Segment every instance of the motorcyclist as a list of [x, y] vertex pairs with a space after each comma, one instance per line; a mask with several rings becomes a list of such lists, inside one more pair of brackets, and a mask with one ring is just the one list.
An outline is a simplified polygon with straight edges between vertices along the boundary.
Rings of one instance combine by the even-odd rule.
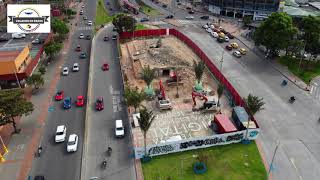
[[112, 148], [109, 146], [108, 148], [108, 152], [112, 152]]
[[38, 155], [39, 157], [42, 151], [42, 146], [39, 146], [38, 149]]
[[102, 166], [105, 168], [107, 164], [107, 162], [105, 158], [102, 162]]
[[293, 96], [291, 96], [290, 99], [291, 102], [294, 102], [295, 101], [295, 97]]

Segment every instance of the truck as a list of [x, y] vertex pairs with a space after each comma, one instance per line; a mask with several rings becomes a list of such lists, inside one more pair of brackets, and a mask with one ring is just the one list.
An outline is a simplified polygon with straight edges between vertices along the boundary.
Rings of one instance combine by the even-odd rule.
[[244, 107], [238, 106], [237, 106], [233, 108], [232, 115], [232, 119], [234, 120], [236, 127], [240, 130], [245, 130], [248, 126], [249, 124], [249, 128], [256, 128], [256, 124], [252, 121], [250, 121], [250, 118]]
[[235, 126], [231, 121], [227, 115], [221, 114], [216, 114], [214, 117], [214, 123], [215, 123], [217, 127], [217, 131], [219, 134], [235, 132], [238, 130]]

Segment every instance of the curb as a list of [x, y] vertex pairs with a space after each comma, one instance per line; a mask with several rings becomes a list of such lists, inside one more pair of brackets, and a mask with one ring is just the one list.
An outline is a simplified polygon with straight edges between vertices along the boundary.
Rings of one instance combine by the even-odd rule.
[[91, 96], [92, 78], [93, 65], [92, 65], [94, 58], [94, 43], [98, 34], [101, 33], [104, 28], [102, 28], [97, 31], [92, 39], [91, 46], [90, 57], [88, 82], [88, 89], [86, 101], [86, 110], [85, 123], [84, 134], [83, 147], [81, 163], [81, 168], [80, 172], [81, 176], [80, 180], [85, 180], [86, 178], [86, 166], [87, 168], [86, 160], [86, 156], [88, 149], [87, 145], [88, 129], [88, 122], [89, 110], [91, 102], [91, 98], [88, 98]]

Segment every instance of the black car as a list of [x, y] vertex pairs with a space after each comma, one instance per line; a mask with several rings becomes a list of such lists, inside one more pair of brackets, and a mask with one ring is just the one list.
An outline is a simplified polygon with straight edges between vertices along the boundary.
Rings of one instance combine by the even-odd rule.
[[149, 19], [145, 17], [143, 18], [141, 18], [140, 22], [145, 22], [149, 21]]
[[167, 8], [167, 5], [163, 4], [162, 6], [163, 8]]
[[87, 35], [86, 38], [88, 40], [92, 39], [91, 38], [91, 35]]
[[218, 37], [217, 40], [219, 43], [222, 43], [226, 40], [222, 37]]
[[35, 176], [34, 180], [45, 180], [44, 176]]
[[181, 5], [180, 1], [179, 3], [178, 1], [177, 5]]
[[230, 38], [228, 39], [234, 39], [234, 36], [230, 33], [225, 34]]
[[207, 20], [209, 19], [209, 16], [201, 16], [200, 19]]
[[113, 34], [115, 35], [112, 35], [112, 40], [116, 40], [117, 39], [117, 35]]
[[45, 42], [45, 40], [43, 39], [37, 38], [33, 40], [32, 43], [33, 44], [41, 44]]
[[115, 27], [113, 27], [113, 31], [117, 31], [117, 28]]
[[0, 42], [4, 42], [9, 40], [6, 38], [0, 37]]
[[106, 35], [104, 38], [104, 41], [108, 41], [109, 39], [108, 35], [107, 37]]
[[194, 14], [195, 12], [192, 10], [187, 13], [191, 14]]
[[165, 19], [171, 19], [175, 16], [171, 15], [169, 15], [165, 17], [167, 18]]

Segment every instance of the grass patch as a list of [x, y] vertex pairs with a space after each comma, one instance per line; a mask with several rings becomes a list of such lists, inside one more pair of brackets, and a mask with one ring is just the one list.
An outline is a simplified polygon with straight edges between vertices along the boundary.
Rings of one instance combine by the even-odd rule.
[[[206, 180], [211, 179], [222, 180], [226, 179], [249, 180], [267, 180], [267, 174], [256, 145], [253, 141], [253, 143], [246, 145], [240, 143], [213, 147], [199, 150], [189, 151], [154, 157], [150, 162], [141, 164], [143, 171], [145, 180], [165, 179], [178, 180], [182, 179], [185, 180]], [[202, 175], [196, 175], [193, 171], [193, 164], [198, 161], [192, 156], [200, 153], [200, 152], [209, 156], [207, 165], [208, 171]]]
[[[314, 61], [302, 60], [300, 64], [300, 59], [293, 58], [289, 56], [284, 56], [279, 58], [279, 63], [283, 65], [288, 67], [288, 68], [291, 72], [302, 80], [306, 83], [309, 84], [310, 80], [319, 75], [320, 75], [320, 62], [318, 61]], [[300, 65], [300, 69], [299, 66]]]
[[135, 30], [139, 30], [148, 29], [147, 27], [142, 24], [137, 24]]
[[95, 24], [96, 26], [100, 26], [104, 24], [108, 23], [112, 21], [114, 17], [113, 16], [109, 16], [107, 11], [104, 5], [104, 4], [103, 0], [98, 0], [98, 2], [96, 12]]
[[155, 9], [154, 9], [151, 7], [147, 5], [142, 2], [139, 3], [140, 7], [140, 11], [141, 11], [145, 14], [149, 16], [157, 16], [161, 14], [160, 12]]

